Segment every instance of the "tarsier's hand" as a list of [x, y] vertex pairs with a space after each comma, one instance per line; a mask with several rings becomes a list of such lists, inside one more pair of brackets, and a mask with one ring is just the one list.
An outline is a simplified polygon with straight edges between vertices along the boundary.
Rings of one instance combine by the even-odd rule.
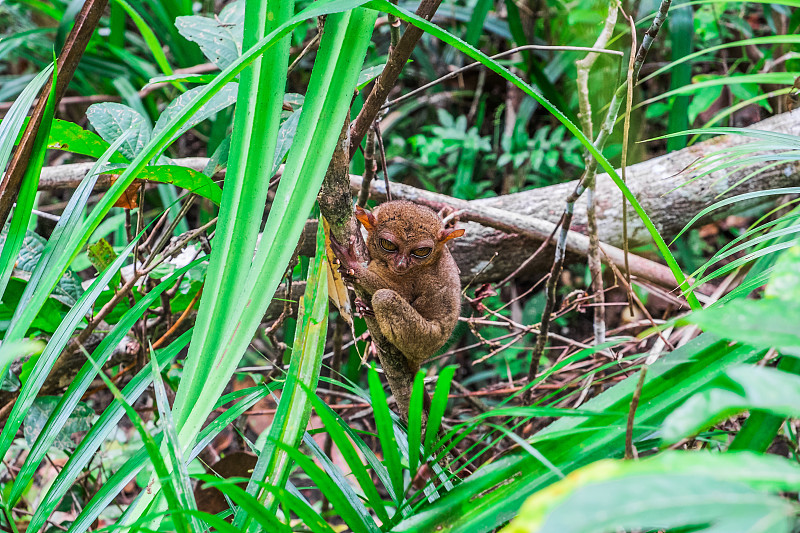
[[339, 261], [339, 271], [345, 281], [352, 283], [357, 282], [358, 276], [366, 269], [358, 260], [355, 250], [355, 237], [351, 236], [347, 247], [339, 243], [331, 234], [330, 241], [330, 245], [332, 250]]

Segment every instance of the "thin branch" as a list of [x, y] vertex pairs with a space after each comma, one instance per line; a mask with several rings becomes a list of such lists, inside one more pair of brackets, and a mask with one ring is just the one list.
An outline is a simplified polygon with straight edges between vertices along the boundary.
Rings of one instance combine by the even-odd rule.
[[643, 366], [641, 369], [639, 379], [631, 401], [626, 428], [625, 453], [625, 459], [634, 459], [633, 434], [633, 427], [635, 414], [643, 387], [647, 372], [647, 366]]
[[[350, 148], [349, 153], [350, 159], [354, 155], [364, 137], [376, 118], [389, 93], [394, 86], [400, 73], [410, 57], [424, 30], [410, 24], [406, 29], [397, 45], [392, 51], [383, 70], [376, 80], [373, 88], [358, 115], [350, 127]], [[427, 20], [431, 20], [442, 0], [422, 0], [415, 14]]]
[[[508, 56], [520, 51], [531, 50], [574, 51], [583, 51], [622, 56], [622, 52], [601, 48], [570, 46], [523, 45], [492, 55], [490, 59], [497, 59]], [[457, 77], [462, 73], [476, 67], [483, 65], [481, 62], [475, 62], [459, 68], [408, 93], [401, 96], [394, 100], [388, 101], [380, 108], [385, 109], [396, 105], [444, 81]]]

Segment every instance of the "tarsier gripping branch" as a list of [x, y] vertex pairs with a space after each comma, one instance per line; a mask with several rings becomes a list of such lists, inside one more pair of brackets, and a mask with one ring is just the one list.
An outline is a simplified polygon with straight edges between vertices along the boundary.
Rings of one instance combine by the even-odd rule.
[[372, 213], [356, 207], [356, 216], [367, 231], [367, 247], [370, 259], [366, 265], [358, 260], [352, 244], [345, 246], [332, 240], [332, 249], [341, 263], [340, 269], [344, 277], [360, 289], [369, 298], [358, 301], [357, 305], [364, 315], [371, 332], [381, 334], [405, 356], [412, 371], [416, 372], [424, 361], [445, 344], [458, 321], [461, 300], [459, 270], [445, 243], [464, 234], [464, 230], [446, 228], [441, 219], [434, 211], [407, 201], [392, 201], [380, 205]]

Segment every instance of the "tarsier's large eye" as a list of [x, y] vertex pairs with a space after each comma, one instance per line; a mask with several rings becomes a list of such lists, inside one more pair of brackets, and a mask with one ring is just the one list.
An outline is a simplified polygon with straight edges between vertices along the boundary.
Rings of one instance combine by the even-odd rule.
[[419, 258], [424, 258], [431, 254], [432, 248], [428, 247], [422, 247], [424, 248], [419, 248], [412, 251], [411, 254], [416, 257]]
[[382, 249], [388, 252], [394, 252], [398, 250], [398, 249], [397, 245], [390, 241], [386, 239], [381, 238], [380, 240], [379, 238], [379, 243]]

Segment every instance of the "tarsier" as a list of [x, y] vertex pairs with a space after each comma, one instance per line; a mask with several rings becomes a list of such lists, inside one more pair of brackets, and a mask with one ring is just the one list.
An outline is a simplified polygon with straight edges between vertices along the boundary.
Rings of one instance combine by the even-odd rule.
[[407, 358], [411, 371], [416, 372], [422, 362], [443, 346], [450, 336], [458, 320], [461, 300], [461, 288], [458, 268], [445, 243], [464, 234], [464, 230], [445, 228], [441, 219], [434, 211], [407, 201], [392, 201], [380, 205], [371, 213], [357, 207], [356, 216], [366, 229], [369, 262], [366, 266], [357, 260], [352, 243], [347, 248], [332, 239], [332, 247], [342, 265], [341, 272], [370, 298], [368, 302], [359, 302], [371, 332], [377, 327], [379, 332]]

